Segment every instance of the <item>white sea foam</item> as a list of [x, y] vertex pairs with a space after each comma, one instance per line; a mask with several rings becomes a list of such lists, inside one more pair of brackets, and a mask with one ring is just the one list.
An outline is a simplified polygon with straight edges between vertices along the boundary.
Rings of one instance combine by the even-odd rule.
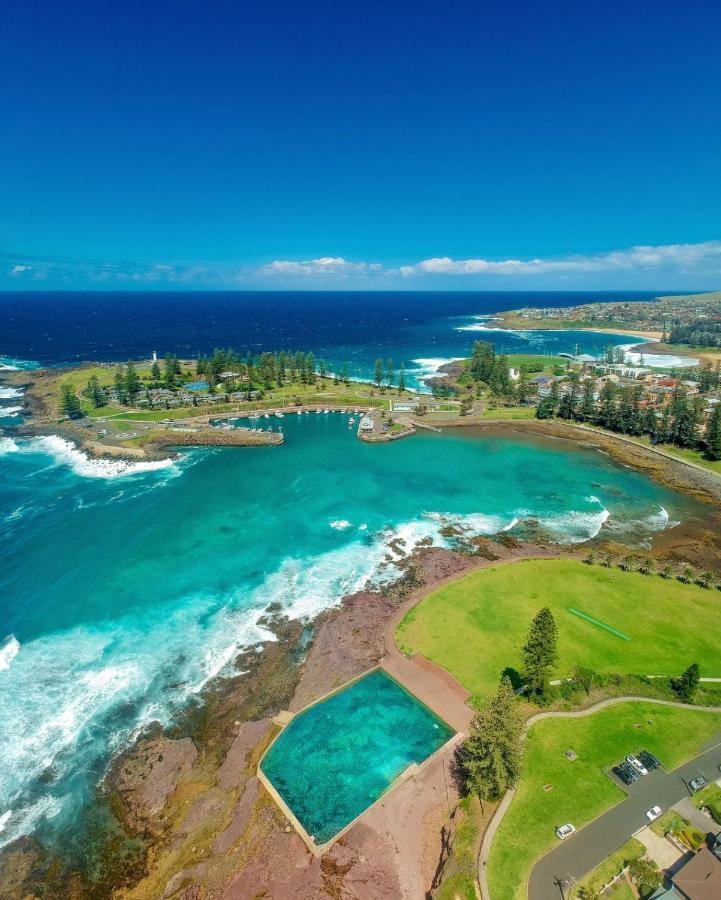
[[11, 817], [12, 815], [12, 810], [10, 809], [0, 815], [0, 834], [4, 830], [5, 826]]
[[509, 523], [506, 517], [481, 513], [465, 514], [430, 512], [423, 512], [423, 518], [438, 523], [436, 538], [440, 538], [440, 543], [447, 546], [448, 542], [440, 533], [441, 528], [451, 526], [467, 536], [478, 536], [496, 534], [500, 532], [510, 530], [518, 523], [518, 519], [514, 516]]
[[[176, 461], [169, 459], [135, 462], [121, 460], [93, 459], [78, 449], [70, 442], [56, 435], [49, 435], [30, 439], [21, 443], [13, 442], [15, 447], [5, 448], [4, 452], [19, 450], [26, 452], [41, 452], [50, 455], [57, 464], [67, 465], [78, 475], [89, 478], [111, 479], [142, 474], [166, 469], [170, 470], [177, 469]], [[0, 446], [0, 453], [4, 451]]]
[[13, 371], [30, 370], [38, 368], [40, 364], [35, 361], [23, 360], [4, 356], [0, 356], [0, 371]]
[[339, 520], [335, 520], [330, 522], [330, 527], [336, 530], [340, 531], [344, 531], [352, 527], [352, 523], [344, 518]]
[[448, 358], [437, 358], [417, 358], [412, 360], [415, 368], [408, 370], [408, 375], [412, 375], [417, 379], [421, 379], [429, 377], [446, 377], [445, 373], [438, 371], [443, 365], [460, 361], [461, 358], [452, 357]]
[[13, 399], [19, 398], [23, 396], [23, 392], [16, 388], [0, 385], [0, 400]]
[[535, 336], [534, 332], [516, 329], [507, 329], [489, 326], [485, 325], [480, 322], [458, 326], [454, 329], [458, 331], [479, 332], [491, 332], [501, 335], [505, 334], [514, 336], [527, 341], [531, 342]]
[[650, 515], [646, 519], [646, 521], [653, 530], [657, 531], [666, 529], [671, 524], [668, 511], [661, 505], [658, 512]]
[[4, 406], [6, 407], [0, 405], [0, 417], [15, 417], [19, 413], [23, 411], [23, 406]]
[[0, 672], [9, 669], [13, 661], [16, 657], [20, 649], [20, 644], [14, 636], [10, 635], [0, 647]]
[[556, 541], [560, 543], [582, 543], [597, 536], [610, 514], [606, 507], [598, 511], [570, 511], [555, 516], [543, 517], [539, 519], [539, 525], [545, 530], [552, 532]]
[[637, 366], [643, 366], [651, 368], [689, 368], [699, 366], [699, 360], [695, 358], [670, 354], [658, 354], [633, 351], [630, 348], [638, 346], [639, 342], [620, 345], [625, 354], [625, 360], [627, 364]]
[[0, 436], [0, 457], [10, 453], [18, 452], [20, 448], [14, 439]]
[[[40, 821], [56, 815], [72, 795], [59, 794], [49, 784], [62, 784], [63, 777], [92, 762], [101, 742], [106, 742], [106, 753], [119, 748], [135, 730], [153, 719], [167, 725], [174, 710], [192, 693], [200, 691], [208, 680], [222, 673], [241, 648], [274, 637], [256, 622], [262, 611], [240, 606], [248, 600], [242, 593], [224, 598], [182, 598], [167, 605], [99, 624], [81, 626], [26, 642], [0, 676], [0, 799], [13, 809], [12, 821], [6, 818], [0, 846], [34, 829]], [[54, 778], [46, 785], [43, 775], [51, 766]]]

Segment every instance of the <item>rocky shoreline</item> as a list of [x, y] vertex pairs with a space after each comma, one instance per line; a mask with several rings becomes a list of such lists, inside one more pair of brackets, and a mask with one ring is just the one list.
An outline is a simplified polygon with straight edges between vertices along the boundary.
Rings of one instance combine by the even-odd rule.
[[[97, 793], [95, 808], [103, 813], [87, 820], [104, 822], [104, 829], [84, 831], [84, 839], [95, 846], [91, 879], [87, 847], [68, 847], [61, 857], [52, 855], [31, 838], [22, 838], [0, 852], [0, 898], [36, 897], [57, 900], [148, 900], [152, 898], [246, 900], [262, 896], [271, 900], [317, 900], [334, 897], [368, 900], [410, 900], [409, 883], [436, 884], [448, 854], [448, 842], [455, 826], [435, 797], [426, 798], [414, 812], [419, 818], [411, 851], [418, 854], [418, 867], [411, 877], [401, 862], [410, 838], [404, 825], [375, 817], [354, 827], [321, 859], [314, 858], [255, 777], [258, 760], [277, 730], [271, 719], [285, 709], [296, 711], [377, 663], [384, 654], [384, 633], [398, 606], [448, 578], [495, 560], [533, 554], [547, 556], [579, 554], [606, 546], [602, 534], [592, 542], [572, 548], [519, 542], [507, 535], [477, 539], [463, 551], [424, 547], [406, 560], [402, 579], [383, 591], [363, 591], [349, 596], [308, 624], [286, 619], [278, 607], [268, 607], [264, 623], [277, 639], [243, 650], [233, 664], [238, 674], [209, 682], [198, 700], [181, 710], [167, 729], [152, 725], [113, 761]], [[668, 544], [660, 534], [651, 555], [683, 559], [685, 550], [697, 544], [700, 536], [691, 523], [681, 526]]]

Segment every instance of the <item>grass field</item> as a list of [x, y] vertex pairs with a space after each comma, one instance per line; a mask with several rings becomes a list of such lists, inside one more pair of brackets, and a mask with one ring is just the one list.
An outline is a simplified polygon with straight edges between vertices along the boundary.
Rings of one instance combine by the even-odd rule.
[[[488, 866], [489, 886], [493, 900], [519, 900], [526, 897], [526, 882], [533, 864], [544, 852], [557, 844], [554, 828], [568, 821], [580, 828], [623, 799], [625, 794], [601, 771], [627, 754], [644, 747], [657, 755], [666, 769], [670, 770], [697, 754], [705, 743], [721, 730], [721, 715], [709, 712], [674, 708], [646, 702], [626, 702], [606, 708], [586, 718], [542, 720], [533, 726], [528, 735], [521, 779], [516, 795], [500, 826], [492, 845]], [[569, 748], [574, 749], [579, 757], [572, 763], [563, 754]], [[553, 785], [550, 791], [543, 790], [547, 784]]]
[[535, 418], [535, 407], [527, 407], [523, 407], [493, 408], [485, 408], [482, 418], [486, 419], [509, 420], [526, 420]]
[[[521, 652], [531, 620], [544, 605], [554, 613], [559, 633], [559, 660], [555, 676], [566, 678], [577, 664], [602, 673], [676, 675], [696, 660], [704, 677], [721, 677], [721, 660], [717, 651], [721, 632], [718, 592], [661, 578], [582, 564], [573, 560], [524, 560], [484, 568], [438, 589], [409, 611], [398, 626], [396, 639], [403, 652], [416, 652], [439, 663], [477, 696], [492, 692], [506, 666], [521, 670]], [[632, 640], [626, 641], [567, 611], [571, 606], [625, 632]]]
[[509, 366], [521, 368], [525, 369], [529, 373], [536, 374], [553, 372], [559, 366], [566, 368], [568, 361], [560, 357], [550, 355], [528, 354], [511, 354], [507, 356]]

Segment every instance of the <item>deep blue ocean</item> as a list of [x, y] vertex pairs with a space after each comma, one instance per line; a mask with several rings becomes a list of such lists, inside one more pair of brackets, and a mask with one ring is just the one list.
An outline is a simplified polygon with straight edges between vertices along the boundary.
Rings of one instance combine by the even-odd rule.
[[[424, 539], [447, 544], [444, 525], [453, 524], [467, 536], [508, 532], [520, 539], [535, 534], [564, 543], [587, 541], [605, 527], [620, 541], [643, 545], [658, 531], [698, 513], [694, 504], [597, 452], [547, 440], [483, 436], [472, 432], [424, 435], [383, 447], [359, 443], [345, 415], [285, 416], [285, 444], [278, 448], [193, 450], [163, 462], [92, 461], [58, 437], [21, 438], [8, 426], [0, 436], [0, 846], [29, 833], [72, 854], [82, 843], [84, 810], [112, 754], [150, 720], [165, 723], [212, 678], [231, 671], [238, 649], [272, 637], [258, 621], [269, 603], [280, 603], [291, 617], [310, 618], [366, 584], [398, 577], [399, 547], [409, 551]], [[608, 344], [609, 335], [489, 333], [479, 317], [509, 305], [577, 303], [580, 295], [459, 294], [353, 295], [323, 294], [135, 294], [15, 294], [0, 297], [0, 367], [16, 368], [89, 359], [124, 359], [171, 351], [186, 356], [221, 345], [253, 350], [308, 348], [365, 376], [377, 355], [415, 364], [465, 355], [479, 334], [507, 349], [571, 350], [577, 337], [589, 353]], [[7, 410], [23, 402], [17, 389], [0, 385], [0, 403]], [[1, 421], [12, 427], [14, 412]]]
[[352, 375], [369, 378], [376, 358], [392, 358], [396, 366], [405, 363], [412, 383], [424, 375], [432, 374], [442, 362], [467, 355], [475, 338], [491, 340], [504, 352], [545, 352], [572, 351], [578, 342], [583, 352], [600, 353], [608, 343], [628, 343], [628, 339], [582, 333], [539, 332], [488, 332], [482, 318], [500, 310], [531, 306], [566, 306], [605, 299], [649, 300], [653, 293], [481, 292], [348, 293], [326, 292], [182, 292], [74, 293], [0, 293], [0, 355], [33, 360], [48, 366], [88, 360], [147, 359], [154, 350], [161, 356], [170, 352], [182, 357], [212, 352], [218, 346], [253, 352], [307, 349], [336, 366], [347, 364]]

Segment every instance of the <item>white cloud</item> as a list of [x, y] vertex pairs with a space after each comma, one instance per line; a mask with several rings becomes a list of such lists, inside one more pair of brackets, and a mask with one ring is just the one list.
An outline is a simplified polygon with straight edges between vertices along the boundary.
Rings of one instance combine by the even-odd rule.
[[275, 260], [261, 268], [261, 273], [271, 275], [299, 276], [363, 274], [382, 271], [383, 267], [380, 263], [352, 262], [342, 257], [334, 257], [326, 256], [308, 260]]
[[160, 260], [149, 262], [29, 257], [15, 257], [0, 252], [0, 261], [5, 263], [6, 280], [21, 279], [24, 287], [38, 281], [105, 287], [157, 287], [239, 288], [268, 285], [290, 287], [295, 283], [333, 287], [400, 287], [404, 282], [429, 287], [463, 276], [475, 277], [473, 284], [486, 285], [499, 276], [517, 276], [522, 283], [530, 276], [538, 276], [544, 284], [574, 280], [577, 285], [594, 283], [599, 286], [649, 284], [655, 287], [662, 281], [670, 287], [674, 278], [685, 288], [691, 276], [721, 282], [721, 240], [693, 244], [641, 245], [607, 252], [527, 259], [491, 259], [480, 257], [458, 259], [447, 256], [432, 257], [413, 263], [386, 265], [377, 262], [353, 261], [341, 256], [321, 256], [309, 259], [276, 259], [262, 266], [230, 262], [216, 265], [187, 264]]
[[626, 249], [594, 254], [547, 258], [492, 260], [476, 258], [455, 260], [449, 257], [436, 257], [423, 260], [413, 265], [401, 266], [400, 273], [405, 277], [428, 274], [461, 275], [495, 274], [502, 275], [529, 275], [551, 273], [586, 273], [636, 270], [640, 271], [670, 269], [691, 271], [700, 267], [721, 272], [721, 241], [709, 241], [696, 244], [677, 244], [654, 246], [638, 245]]

